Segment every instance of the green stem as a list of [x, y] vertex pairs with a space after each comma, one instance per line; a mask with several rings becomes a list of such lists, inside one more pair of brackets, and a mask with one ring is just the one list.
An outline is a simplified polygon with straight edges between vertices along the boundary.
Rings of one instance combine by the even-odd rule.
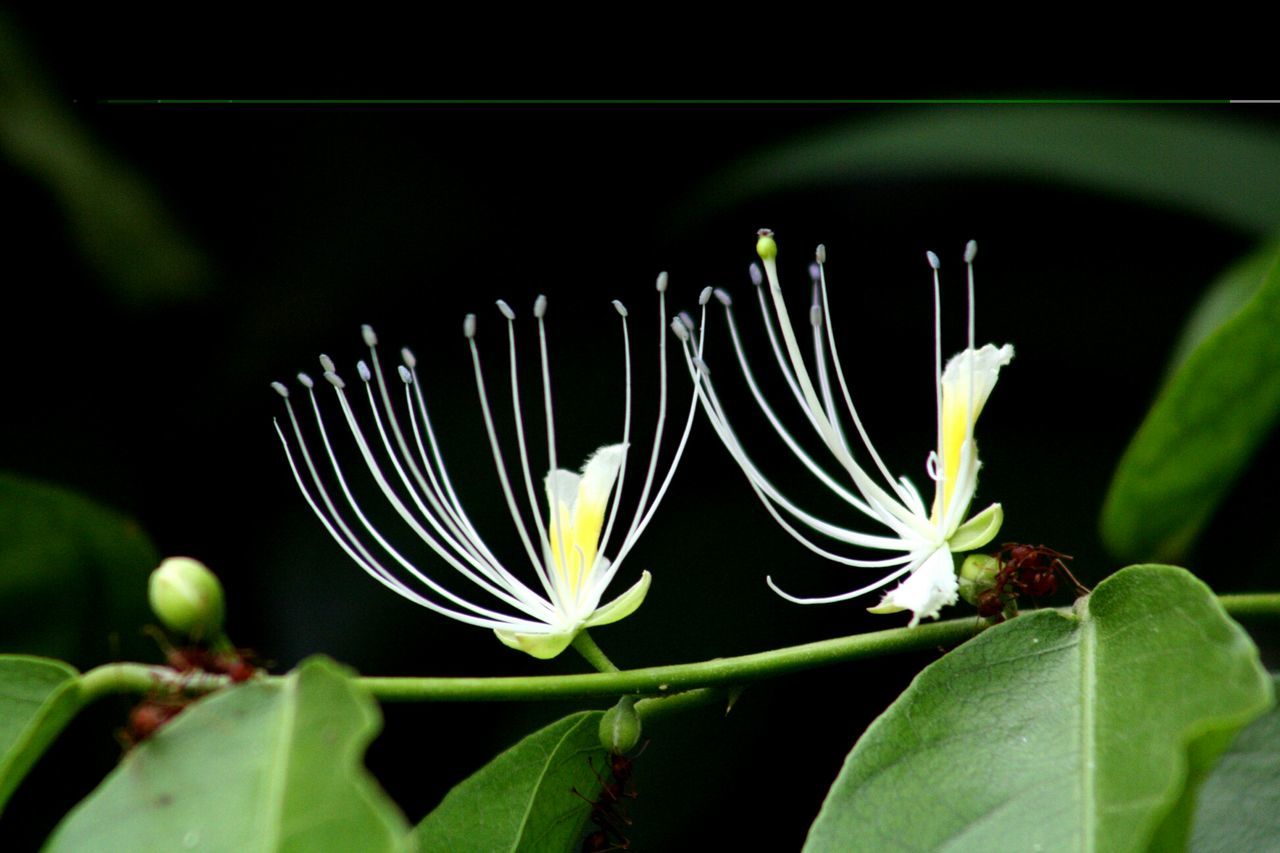
[[[729, 658], [618, 671], [584, 631], [574, 644], [589, 662], [605, 671], [578, 675], [460, 678], [360, 677], [356, 681], [377, 699], [384, 701], [503, 701], [614, 698], [628, 693], [663, 698], [685, 693], [677, 704], [670, 698], [636, 703], [642, 715], [727, 697], [726, 689], [781, 675], [861, 659], [955, 645], [977, 634], [979, 624], [972, 616], [905, 628], [888, 629]], [[112, 693], [143, 693], [160, 687], [192, 693], [209, 692], [230, 682], [225, 676], [180, 674], [168, 668], [118, 662], [99, 667], [81, 676], [81, 690], [87, 701]], [[1220, 602], [1230, 615], [1246, 617], [1280, 617], [1280, 593], [1221, 595]]]
[[123, 662], [103, 665], [92, 669], [80, 676], [79, 683], [82, 699], [86, 704], [106, 695], [121, 694], [141, 694], [153, 691], [200, 694], [210, 692], [230, 683], [228, 676], [203, 673], [180, 673], [168, 667]]
[[961, 642], [976, 634], [979, 623], [972, 617], [905, 628], [889, 629], [719, 660], [578, 675], [477, 678], [360, 677], [359, 682], [376, 698], [386, 701], [505, 701], [611, 697], [627, 694], [665, 696], [705, 687], [731, 687], [761, 679], [852, 660], [951, 645]]
[[731, 691], [721, 688], [700, 688], [672, 696], [646, 698], [637, 702], [635, 707], [643, 722], [646, 723], [665, 718], [668, 714], [718, 702], [727, 702]]
[[595, 668], [600, 672], [616, 673], [621, 670], [612, 662], [589, 634], [588, 630], [582, 629], [572, 642], [573, 647]]
[[1246, 594], [1228, 594], [1219, 596], [1219, 601], [1227, 612], [1234, 617], [1275, 617], [1280, 614], [1280, 593], [1248, 593]]

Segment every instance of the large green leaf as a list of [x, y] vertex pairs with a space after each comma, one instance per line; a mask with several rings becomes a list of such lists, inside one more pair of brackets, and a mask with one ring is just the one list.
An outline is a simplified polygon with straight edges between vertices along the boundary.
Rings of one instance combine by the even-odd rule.
[[924, 107], [853, 123], [763, 151], [713, 177], [697, 197], [703, 205], [727, 206], [769, 191], [807, 189], [882, 177], [983, 175], [1035, 180], [1088, 188], [1109, 194], [1176, 207], [1255, 233], [1271, 233], [1280, 222], [1280, 139], [1272, 131], [1233, 122], [1217, 115], [1152, 111], [1129, 108], [1019, 105], [1012, 107]]
[[362, 755], [382, 723], [376, 704], [350, 680], [348, 672], [327, 659], [313, 657], [280, 682], [244, 684], [200, 700], [125, 757], [118, 768], [60, 823], [48, 845], [50, 851], [150, 850], [319, 851], [382, 851], [406, 849], [412, 839], [407, 823], [362, 765]]
[[423, 850], [448, 850], [452, 853], [503, 851], [545, 851], [553, 853], [580, 849], [592, 807], [587, 803], [600, 797], [601, 776], [608, 774], [607, 755], [600, 746], [599, 731], [601, 712], [580, 712], [564, 718], [524, 738], [454, 788], [416, 830]]
[[1200, 342], [1169, 378], [1118, 465], [1100, 519], [1103, 536], [1111, 552], [1124, 559], [1174, 559], [1190, 546], [1280, 416], [1280, 262], [1273, 256], [1257, 291], [1238, 311]]
[[78, 671], [61, 661], [25, 656], [0, 655], [0, 810], [34, 763], [81, 707], [81, 697], [78, 685]]
[[1197, 806], [1191, 849], [1200, 853], [1241, 853], [1245, 851], [1280, 850], [1280, 709], [1274, 709], [1241, 732], [1204, 783]]
[[45, 655], [88, 666], [115, 652], [138, 650], [140, 627], [150, 619], [147, 603], [147, 577], [159, 561], [153, 546], [134, 521], [70, 491], [0, 473], [0, 650]]
[[925, 669], [891, 707], [873, 723], [852, 750], [810, 831], [805, 850], [908, 850], [983, 851], [991, 849], [1137, 851], [1154, 842], [1161, 849], [1179, 849], [1185, 842], [1196, 783], [1238, 730], [1271, 706], [1272, 685], [1248, 636], [1225, 612], [1207, 587], [1184, 570], [1165, 566], [1139, 566], [1123, 570], [1105, 581], [1071, 613], [1053, 610], [1034, 611], [992, 628]]

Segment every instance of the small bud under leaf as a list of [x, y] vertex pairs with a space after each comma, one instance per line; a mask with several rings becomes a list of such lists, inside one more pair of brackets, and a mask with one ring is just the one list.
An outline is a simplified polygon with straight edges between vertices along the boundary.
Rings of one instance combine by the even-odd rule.
[[971, 605], [977, 606], [983, 593], [994, 589], [1000, 566], [998, 560], [992, 556], [980, 554], [970, 554], [964, 561], [960, 570], [958, 591], [960, 596]]
[[159, 621], [170, 631], [198, 640], [212, 639], [221, 635], [225, 609], [223, 592], [219, 579], [202, 563], [189, 557], [173, 557], [164, 560], [150, 576], [148, 594], [151, 607]]
[[635, 708], [635, 699], [631, 697], [623, 697], [602, 716], [599, 727], [599, 734], [602, 747], [614, 755], [623, 755], [633, 749], [640, 739], [642, 731], [641, 719]]

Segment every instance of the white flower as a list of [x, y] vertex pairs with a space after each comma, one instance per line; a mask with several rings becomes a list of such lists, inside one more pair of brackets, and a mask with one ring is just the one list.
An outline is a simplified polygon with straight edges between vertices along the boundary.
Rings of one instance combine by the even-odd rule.
[[[913, 627], [923, 617], [936, 617], [942, 607], [956, 602], [958, 584], [952, 554], [979, 548], [996, 536], [1002, 521], [1002, 507], [996, 503], [966, 520], [980, 465], [973, 433], [975, 422], [995, 384], [1000, 368], [1012, 360], [1013, 347], [974, 346], [972, 265], [977, 245], [970, 241], [964, 254], [969, 273], [969, 346], [941, 367], [940, 293], [937, 255], [927, 255], [934, 272], [937, 448], [928, 458], [927, 470], [935, 483], [935, 497], [928, 507], [910, 480], [892, 476], [873, 446], [855, 408], [836, 349], [825, 284], [825, 247], [818, 247], [817, 262], [811, 268], [813, 300], [810, 311], [816, 385], [805, 362], [782, 295], [775, 262], [777, 248], [770, 231], [761, 230], [757, 247], [765, 272], [753, 265], [751, 270], [770, 343], [787, 384], [811, 426], [852, 481], [852, 490], [828, 473], [803, 450], [766, 401], [748, 365], [727, 292], [714, 291], [725, 308], [730, 333], [744, 377], [761, 410], [781, 439], [804, 466], [849, 505], [888, 529], [890, 535], [870, 534], [836, 525], [806, 512], [782, 494], [758, 469], [731, 428], [704, 363], [691, 348], [694, 337], [689, 324], [672, 326], [681, 340], [699, 398], [721, 440], [739, 464], [764, 506], [789, 534], [822, 557], [850, 566], [893, 570], [874, 582], [835, 596], [800, 598], [780, 590], [769, 577], [769, 585], [784, 598], [799, 603], [823, 603], [847, 600], [885, 586], [907, 575], [871, 612], [911, 611]], [[798, 528], [804, 527], [838, 542], [893, 554], [883, 559], [858, 559], [827, 551]], [[836, 405], [837, 386], [848, 418], [880, 479], [868, 473], [856, 458]], [[766, 277], [777, 324], [776, 330], [762, 286]]]
[[[464, 331], [471, 353], [482, 415], [503, 494], [540, 589], [527, 585], [497, 559], [476, 530], [455, 493], [431, 423], [415, 357], [407, 348], [397, 369], [404, 393], [403, 406], [393, 405], [391, 384], [385, 380], [373, 329], [362, 327], [372, 367], [362, 361], [357, 365], [377, 438], [371, 441], [361, 427], [344, 383], [328, 356], [321, 356], [322, 367], [367, 470], [397, 515], [446, 565], [501, 604], [498, 610], [465, 599], [409, 561], [369, 521], [352, 494], [325, 426], [313, 381], [304, 373], [297, 377], [308, 393], [317, 433], [332, 472], [323, 474], [315, 463], [286, 385], [272, 383], [286, 403], [293, 441], [275, 424], [302, 495], [339, 546], [370, 576], [403, 597], [458, 621], [492, 629], [503, 643], [542, 659], [559, 655], [583, 629], [619, 621], [641, 605], [651, 581], [647, 570], [631, 588], [602, 606], [604, 592], [651, 519], [669, 485], [688, 438], [697, 403], [693, 399], [679, 444], [662, 483], [653, 491], [666, 412], [665, 273], [659, 277], [660, 395], [654, 441], [637, 509], [612, 561], [604, 556], [618, 513], [618, 499], [625, 479], [631, 431], [631, 360], [626, 308], [613, 302], [622, 320], [626, 392], [621, 442], [596, 449], [578, 473], [558, 467], [545, 324], [546, 298], [539, 296], [534, 307], [539, 334], [549, 469], [542, 483], [547, 516], [536, 493], [521, 414], [514, 312], [504, 301], [496, 303], [507, 320], [513, 411], [526, 506], [522, 507], [506, 467], [482, 374], [474, 314], [466, 316]], [[341, 510], [330, 493], [335, 483], [346, 502]]]

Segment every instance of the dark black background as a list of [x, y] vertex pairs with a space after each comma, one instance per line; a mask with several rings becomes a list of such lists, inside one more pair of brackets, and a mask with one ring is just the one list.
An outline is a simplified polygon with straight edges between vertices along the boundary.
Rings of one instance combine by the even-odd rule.
[[[66, 216], [45, 182], [16, 166], [0, 164], [7, 216], [7, 416], [0, 425], [0, 468], [73, 487], [136, 518], [165, 553], [199, 556], [225, 579], [231, 635], [284, 671], [306, 655], [323, 652], [368, 674], [487, 675], [583, 671], [572, 652], [549, 664], [511, 653], [484, 631], [443, 620], [376, 587], [332, 544], [296, 492], [270, 422], [282, 409], [267, 384], [307, 368], [325, 351], [353, 378], [361, 323], [372, 323], [388, 345], [411, 344], [421, 360], [449, 463], [495, 552], [521, 557], [491, 472], [460, 322], [475, 311], [501, 421], [508, 426], [501, 321], [492, 301], [504, 297], [526, 318], [535, 295], [547, 293], [562, 461], [575, 465], [597, 446], [619, 439], [622, 397], [615, 297], [630, 306], [636, 363], [637, 446], [646, 449], [655, 398], [653, 277], [669, 270], [673, 307], [691, 308], [704, 284], [737, 294], [758, 370], [799, 432], [759, 330], [746, 273], [760, 225], [778, 232], [783, 279], [798, 295], [813, 245], [824, 241], [842, 350], [866, 423], [891, 468], [921, 482], [932, 437], [932, 306], [924, 250], [937, 250], [955, 288], [965, 240], [980, 240], [978, 337], [1018, 348], [979, 426], [985, 466], [977, 502], [1002, 501], [1007, 519], [1001, 538], [1048, 543], [1075, 556], [1081, 578], [1093, 583], [1117, 568], [1099, 544], [1095, 522], [1112, 468], [1150, 401], [1181, 322], [1212, 275], [1253, 245], [1253, 237], [1182, 213], [1015, 177], [862, 180], [714, 205], [715, 174], [742, 156], [837, 125], [868, 125], [885, 116], [937, 107], [740, 105], [160, 106], [104, 104], [107, 97], [274, 96], [281, 93], [156, 84], [137, 68], [116, 80], [46, 34], [23, 31], [51, 95], [93, 142], [159, 195], [170, 220], [204, 258], [190, 294], [143, 302], [113, 290], [70, 235]], [[664, 722], [636, 766], [635, 849], [796, 848], [857, 735], [940, 651], [830, 668], [752, 686], [728, 715], [713, 707]], [[594, 636], [623, 667], [728, 656], [898, 624], [863, 612], [875, 599], [808, 609], [782, 601], [764, 586], [765, 573], [796, 593], [836, 593], [864, 577], [811, 557], [769, 519], [705, 423], [698, 421], [671, 493], [616, 584], [619, 591], [647, 567], [655, 582], [642, 609]], [[386, 727], [367, 763], [413, 822], [452, 786], [514, 740], [580, 705], [412, 705], [386, 705]], [[6, 834], [36, 840], [109, 769], [118, 749], [109, 734], [128, 704], [106, 701], [42, 762], [5, 814]], [[1264, 488], [1277, 456], [1269, 447], [1217, 518], [1190, 565], [1222, 592], [1274, 585], [1256, 559], [1275, 545]], [[836, 502], [806, 479], [748, 406], [717, 316], [707, 356], [753, 450], [805, 505], [836, 517]], [[1114, 107], [1197, 112], [1218, 119], [1275, 128], [1270, 108]], [[683, 412], [690, 386], [673, 360], [672, 411]], [[962, 345], [963, 314], [946, 312], [946, 351]], [[524, 349], [525, 396], [534, 397], [534, 350]], [[426, 570], [442, 575], [429, 554], [399, 538]]]

